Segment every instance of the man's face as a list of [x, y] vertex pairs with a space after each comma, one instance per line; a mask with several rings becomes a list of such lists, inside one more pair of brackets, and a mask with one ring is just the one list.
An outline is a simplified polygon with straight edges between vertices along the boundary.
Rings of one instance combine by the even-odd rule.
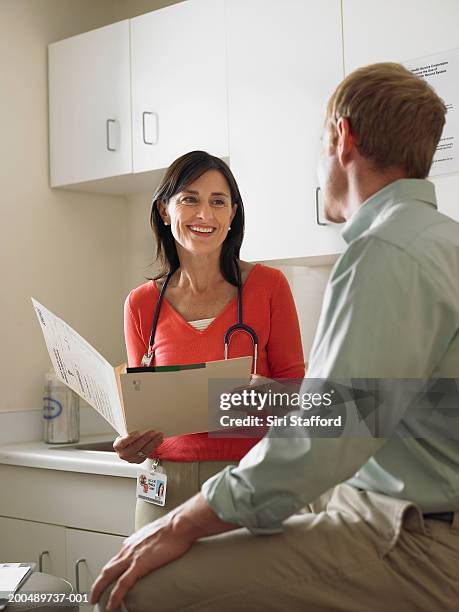
[[337, 223], [341, 223], [345, 222], [343, 211], [345, 202], [347, 183], [346, 176], [339, 161], [336, 145], [332, 141], [332, 136], [330, 132], [330, 128], [325, 128], [322, 137], [322, 150], [318, 164], [318, 177], [324, 200], [324, 211], [326, 218], [330, 221]]

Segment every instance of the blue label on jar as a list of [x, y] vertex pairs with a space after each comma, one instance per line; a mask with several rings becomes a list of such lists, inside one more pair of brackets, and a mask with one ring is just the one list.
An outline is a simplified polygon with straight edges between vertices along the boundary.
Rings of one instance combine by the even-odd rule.
[[51, 420], [56, 418], [63, 412], [63, 407], [61, 403], [57, 400], [53, 398], [49, 397], [43, 397], [43, 417], [47, 420]]

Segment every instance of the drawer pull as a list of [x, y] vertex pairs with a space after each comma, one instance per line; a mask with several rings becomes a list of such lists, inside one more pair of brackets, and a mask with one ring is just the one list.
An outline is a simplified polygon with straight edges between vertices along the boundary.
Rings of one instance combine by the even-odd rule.
[[112, 147], [111, 145], [110, 130], [110, 126], [111, 124], [115, 124], [117, 122], [113, 119], [107, 119], [106, 124], [106, 146], [107, 150], [111, 152], [115, 152], [116, 151], [116, 147]]
[[39, 555], [39, 562], [38, 560], [39, 572], [42, 573], [43, 573], [43, 557], [50, 554], [49, 551], [45, 550], [46, 551], [42, 551]]
[[315, 197], [316, 217], [316, 221], [319, 226], [325, 226], [329, 225], [329, 224], [320, 220], [319, 203], [319, 194], [321, 190], [321, 188], [316, 186]]
[[85, 558], [81, 558], [76, 561], [75, 566], [75, 582], [76, 592], [79, 593], [80, 591], [80, 582], [79, 567], [81, 563], [85, 563], [86, 559]]

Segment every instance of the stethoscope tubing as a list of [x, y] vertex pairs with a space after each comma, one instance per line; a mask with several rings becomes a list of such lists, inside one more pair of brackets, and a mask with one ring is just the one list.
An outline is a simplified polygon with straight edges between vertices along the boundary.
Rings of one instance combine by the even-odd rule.
[[[229, 346], [231, 338], [235, 332], [242, 331], [246, 333], [251, 337], [253, 344], [253, 374], [257, 374], [258, 346], [258, 337], [253, 328], [243, 322], [243, 312], [242, 291], [239, 266], [237, 264], [238, 280], [237, 294], [238, 300], [237, 306], [238, 316], [238, 322], [228, 328], [224, 336], [224, 360], [228, 359]], [[148, 351], [142, 360], [142, 365], [150, 366], [154, 353], [153, 349], [156, 332], [162, 304], [166, 290], [173, 273], [169, 272], [160, 292], [156, 307], [150, 337]]]

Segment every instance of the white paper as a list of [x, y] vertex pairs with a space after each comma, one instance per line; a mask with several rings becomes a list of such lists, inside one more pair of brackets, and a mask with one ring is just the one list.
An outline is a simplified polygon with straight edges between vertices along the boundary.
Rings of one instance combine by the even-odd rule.
[[83, 338], [68, 325], [33, 298], [31, 299], [42, 329], [50, 358], [57, 377], [79, 395], [109, 422], [120, 435], [126, 435], [126, 430], [123, 411], [118, 390], [115, 371], [109, 362], [101, 355]]
[[28, 572], [29, 568], [28, 566], [24, 567], [13, 567], [9, 566], [15, 564], [10, 564], [9, 563], [7, 567], [0, 567], [0, 593], [4, 594], [7, 593], [14, 593], [18, 586], [21, 581]]
[[425, 79], [443, 100], [447, 108], [446, 121], [440, 141], [433, 159], [430, 176], [435, 176], [459, 171], [459, 116], [457, 110], [459, 106], [459, 49], [452, 50], [404, 62], [405, 67], [409, 69], [416, 75]]

